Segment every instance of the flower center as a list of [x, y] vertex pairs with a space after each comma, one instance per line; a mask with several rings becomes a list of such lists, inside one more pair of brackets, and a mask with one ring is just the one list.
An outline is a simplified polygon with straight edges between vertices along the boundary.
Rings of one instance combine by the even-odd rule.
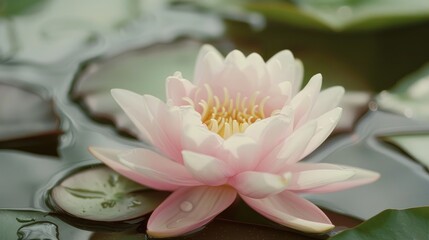
[[[201, 114], [203, 123], [207, 126], [209, 130], [218, 134], [225, 139], [236, 133], [244, 132], [248, 126], [255, 122], [265, 118], [264, 106], [269, 97], [267, 96], [258, 101], [259, 92], [253, 93], [249, 98], [238, 93], [237, 93], [235, 97], [231, 97], [227, 89], [223, 88], [223, 98], [214, 95], [210, 86], [206, 84], [205, 87], [207, 94], [207, 100], [201, 100], [198, 104], [202, 107]], [[188, 98], [184, 99], [192, 105], [194, 105], [192, 100]]]

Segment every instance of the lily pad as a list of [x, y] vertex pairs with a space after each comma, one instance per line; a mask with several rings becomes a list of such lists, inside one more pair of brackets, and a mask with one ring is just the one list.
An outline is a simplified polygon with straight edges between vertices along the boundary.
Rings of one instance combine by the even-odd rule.
[[399, 84], [390, 91], [384, 91], [377, 96], [377, 101], [382, 109], [403, 115], [407, 117], [429, 121], [429, 64], [427, 64], [416, 72], [406, 77], [398, 83]]
[[112, 58], [89, 63], [77, 78], [76, 83], [72, 91], [72, 95], [74, 99], [81, 102], [91, 115], [99, 119], [106, 119], [113, 120], [119, 129], [125, 130], [130, 134], [136, 133], [134, 126], [111, 96], [110, 91], [113, 88], [121, 88], [128, 89], [141, 94], [150, 94], [165, 100], [165, 79], [169, 76], [173, 75], [175, 71], [181, 71], [183, 76], [191, 79], [193, 76], [193, 70], [196, 57], [202, 44], [191, 41], [182, 41], [174, 43], [157, 45], [137, 51], [128, 52]]
[[304, 27], [319, 29], [338, 31], [356, 31], [380, 29], [387, 28], [412, 23], [424, 21], [429, 19], [429, 2], [424, 0], [416, 0], [406, 1], [397, 0], [393, 1], [373, 0], [364, 0], [360, 1], [350, 0], [333, 0], [323, 1], [313, 0], [275, 1], [243, 1], [245, 6], [252, 10], [261, 12], [268, 18], [294, 25]]
[[[32, 14], [17, 15], [5, 21], [0, 21], [0, 59], [23, 62], [35, 62], [41, 64], [52, 64], [57, 63], [66, 57], [71, 56], [79, 49], [86, 47], [91, 46], [91, 41], [98, 37], [103, 37], [111, 33], [116, 31], [123, 26], [139, 17], [142, 10], [144, 8], [140, 1], [135, 1], [107, 0], [103, 1], [97, 0], [77, 0], [73, 1], [63, 0], [57, 0], [53, 1], [49, 1]], [[24, 7], [28, 9], [37, 3], [41, 1], [10, 0], [5, 3], [5, 14], [10, 14], [22, 11]]]
[[428, 153], [429, 139], [429, 134], [421, 133], [411, 134], [398, 135], [386, 136], [382, 137], [383, 140], [395, 145], [408, 154], [414, 159], [420, 163], [428, 169], [429, 169], [429, 157]]
[[76, 217], [96, 221], [113, 222], [129, 220], [141, 217], [152, 211], [167, 197], [168, 193], [153, 190], [138, 184], [127, 179], [110, 169], [104, 166], [97, 166], [84, 169], [73, 174], [64, 179], [61, 183], [53, 188], [51, 192], [52, 199], [58, 207], [67, 213]]
[[346, 230], [331, 238], [328, 240], [372, 240], [413, 239], [428, 239], [429, 233], [429, 207], [422, 207], [418, 208], [414, 208], [402, 210], [386, 210], [358, 226], [353, 229]]
[[[6, 149], [4, 148], [26, 150], [32, 152], [53, 154], [56, 150], [52, 151], [51, 146], [57, 146], [57, 139], [60, 134], [58, 118], [54, 111], [52, 100], [44, 96], [40, 89], [27, 87], [20, 87], [8, 84], [0, 83], [0, 149]], [[47, 151], [48, 145], [51, 150]]]

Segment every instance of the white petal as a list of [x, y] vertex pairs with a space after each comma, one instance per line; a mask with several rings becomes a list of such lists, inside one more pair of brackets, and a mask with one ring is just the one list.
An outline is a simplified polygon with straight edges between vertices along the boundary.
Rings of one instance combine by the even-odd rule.
[[[156, 189], [161, 190], [165, 190], [169, 191], [174, 190], [180, 187], [176, 182], [166, 181], [162, 178], [160, 182], [156, 179], [152, 179], [141, 173], [135, 170], [130, 168], [119, 161], [118, 154], [125, 152], [123, 150], [115, 150], [111, 149], [103, 148], [90, 147], [89, 150], [95, 157], [103, 162], [108, 166], [117, 172], [126, 177], [134, 181], [146, 186]], [[125, 150], [126, 152], [130, 150]]]
[[119, 161], [124, 165], [145, 177], [154, 181], [177, 185], [180, 186], [192, 186], [201, 185], [201, 183], [194, 179], [184, 166], [161, 155], [150, 150], [141, 148], [136, 148], [118, 155]]
[[167, 78], [166, 85], [166, 91], [167, 101], [172, 101], [173, 104], [177, 106], [186, 105], [190, 104], [182, 99], [185, 97], [190, 97], [191, 93], [196, 87], [190, 82], [189, 81], [178, 76], [171, 76]]
[[221, 160], [217, 159], [214, 157], [189, 151], [182, 151], [183, 156], [185, 165], [188, 170], [194, 177], [196, 179], [207, 185], [214, 186], [222, 185], [226, 183], [228, 179], [233, 173], [228, 165], [227, 165]]
[[233, 203], [236, 197], [236, 191], [229, 187], [224, 186], [218, 187], [207, 187], [182, 188], [171, 194], [151, 215], [148, 222], [147, 231], [148, 234], [153, 237], [162, 238], [181, 235], [196, 229], [206, 224], [210, 221], [217, 215]]
[[287, 165], [295, 163], [301, 160], [301, 156], [303, 153], [314, 134], [316, 129], [316, 123], [313, 121], [303, 126], [297, 130], [281, 144], [276, 147], [271, 153], [264, 158], [258, 166], [257, 169], [260, 171], [276, 172], [279, 173], [286, 171], [284, 169]]
[[208, 130], [206, 126], [187, 126], [182, 133], [182, 145], [184, 149], [196, 152], [200, 152], [204, 153], [208, 155], [213, 155], [219, 151], [223, 143], [224, 139], [219, 136], [218, 134]]
[[[331, 182], [327, 181], [323, 184], [311, 188], [307, 188], [303, 187], [300, 189], [296, 184], [296, 180], [292, 179], [290, 187], [295, 189], [294, 191], [309, 193], [323, 193], [339, 191], [370, 183], [375, 181], [381, 176], [378, 173], [368, 170], [347, 166], [331, 164], [323, 163], [298, 163], [300, 164], [295, 164], [289, 167], [288, 171], [292, 172], [293, 176], [295, 172], [314, 171], [326, 170], [335, 171], [344, 171], [344, 180], [332, 181]], [[354, 173], [351, 177], [347, 178], [346, 175], [350, 172]], [[329, 178], [329, 176], [326, 176], [322, 178]]]
[[314, 135], [308, 144], [304, 152], [301, 156], [301, 158], [303, 158], [312, 152], [324, 142], [334, 129], [338, 122], [341, 116], [342, 110], [341, 108], [336, 108], [324, 114], [315, 120], [317, 123], [317, 127], [316, 131]]
[[[292, 99], [290, 104], [295, 111], [295, 115], [294, 119], [295, 123], [295, 127], [298, 127], [304, 124], [307, 120], [309, 116], [320, 91], [322, 82], [322, 74], [317, 74], [312, 77], [304, 88]], [[303, 102], [307, 102], [304, 105]]]
[[[229, 165], [238, 172], [241, 172], [252, 169], [257, 165], [260, 153], [260, 147], [254, 139], [240, 134], [236, 134], [225, 140], [223, 145], [223, 149], [227, 151], [228, 155], [227, 160], [228, 165]], [[225, 159], [224, 152], [220, 152], [220, 157], [218, 154], [218, 158]]]
[[199, 86], [203, 86], [205, 83], [209, 83], [214, 80], [214, 75], [222, 69], [223, 65], [223, 56], [213, 46], [205, 44], [201, 49], [198, 55], [195, 67], [194, 76], [194, 83]]
[[345, 91], [343, 87], [339, 86], [335, 86], [321, 91], [310, 115], [310, 119], [314, 119], [338, 106], [343, 96]]
[[296, 59], [295, 62], [295, 81], [293, 86], [293, 90], [292, 94], [294, 95], [298, 92], [301, 87], [303, 81], [304, 73], [304, 68], [302, 63], [300, 60]]
[[319, 233], [327, 231], [334, 227], [326, 215], [316, 206], [310, 202], [288, 191], [284, 191], [276, 195], [272, 195], [266, 198], [260, 199], [254, 199], [241, 195], [242, 199], [251, 207], [258, 212], [269, 219], [282, 225], [301, 231], [313, 233]]
[[351, 178], [355, 175], [355, 171], [346, 169], [335, 170], [331, 169], [317, 169], [313, 170], [310, 170], [297, 172], [293, 172], [291, 180], [287, 188], [289, 190], [301, 190], [310, 189], [327, 185], [339, 182], [345, 181]]
[[264, 198], [270, 195], [279, 193], [283, 191], [287, 186], [291, 176], [287, 174], [283, 176], [269, 173], [248, 171], [247, 172], [243, 172], [233, 177], [230, 182], [233, 187], [242, 195], [253, 198]]

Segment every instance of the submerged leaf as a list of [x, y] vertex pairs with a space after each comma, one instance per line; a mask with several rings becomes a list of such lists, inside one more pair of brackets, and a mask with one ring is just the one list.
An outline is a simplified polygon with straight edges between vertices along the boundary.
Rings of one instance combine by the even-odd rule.
[[382, 109], [404, 115], [407, 117], [425, 120], [429, 120], [429, 64], [425, 64], [421, 69], [405, 78], [391, 91], [384, 91], [377, 96], [377, 101]]
[[429, 170], [429, 157], [428, 153], [429, 139], [429, 134], [421, 133], [417, 133], [413, 134], [396, 135], [386, 136], [382, 137], [382, 139], [395, 145], [415, 159], [415, 160], [419, 162]]
[[246, 6], [252, 10], [261, 12], [268, 18], [273, 19], [297, 26], [337, 31], [348, 31], [382, 29], [410, 23], [419, 22], [429, 19], [429, 2], [422, 0], [401, 1], [401, 0], [390, 1], [376, 0], [364, 0], [360, 1], [348, 0], [321, 1], [315, 0], [304, 0], [284, 1], [274, 0], [267, 2], [254, 0], [252, 1], [244, 1]]
[[429, 233], [429, 207], [422, 207], [418, 208], [414, 208], [402, 210], [386, 210], [356, 227], [354, 229], [346, 230], [329, 239], [332, 240], [370, 240], [415, 239], [428, 239]]
[[118, 88], [129, 89], [141, 94], [149, 94], [161, 98], [165, 98], [165, 79], [176, 71], [180, 70], [185, 78], [193, 79], [193, 74], [194, 62], [201, 44], [189, 41], [183, 41], [175, 43], [159, 45], [136, 51], [126, 53], [112, 58], [90, 63], [83, 72], [79, 76], [72, 92], [74, 99], [82, 102], [85, 107], [89, 110], [90, 114], [98, 118], [113, 120], [119, 128], [135, 135], [137, 134], [133, 124], [129, 120], [113, 99], [110, 93], [111, 88]]
[[53, 188], [51, 193], [55, 204], [61, 209], [71, 215], [84, 219], [110, 222], [128, 220], [140, 217], [150, 212], [158, 206], [164, 199], [168, 193], [152, 190], [129, 180], [119, 175], [110, 169], [104, 166], [99, 166], [81, 170], [69, 176], [58, 185]]

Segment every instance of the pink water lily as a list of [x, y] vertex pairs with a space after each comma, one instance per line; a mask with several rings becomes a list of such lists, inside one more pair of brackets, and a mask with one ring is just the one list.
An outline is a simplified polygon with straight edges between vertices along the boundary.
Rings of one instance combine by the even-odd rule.
[[281, 51], [266, 62], [255, 52], [246, 57], [235, 49], [224, 58], [217, 50], [210, 46], [204, 46], [198, 55], [193, 83], [183, 78], [179, 72], [167, 79], [167, 103], [148, 95], [142, 96], [126, 90], [114, 89], [112, 95], [139, 130], [139, 138], [152, 145], [154, 149], [139, 148], [128, 150], [116, 150], [90, 147], [92, 154], [119, 173], [137, 182], [155, 189], [172, 191], [171, 195], [151, 214], [146, 231], [153, 237], [166, 237], [181, 235], [204, 225], [233, 203], [238, 195], [252, 208], [269, 219], [283, 225], [306, 232], [324, 232], [334, 227], [327, 216], [315, 205], [299, 196], [300, 193], [323, 193], [341, 190], [372, 182], [379, 177], [377, 173], [357, 168], [324, 163], [299, 163], [302, 159], [315, 150], [330, 134], [340, 118], [341, 110], [337, 106], [344, 92], [343, 87], [332, 87], [321, 91], [322, 78], [320, 74], [313, 76], [305, 87], [300, 91], [303, 74], [302, 64], [294, 58], [290, 51]]

